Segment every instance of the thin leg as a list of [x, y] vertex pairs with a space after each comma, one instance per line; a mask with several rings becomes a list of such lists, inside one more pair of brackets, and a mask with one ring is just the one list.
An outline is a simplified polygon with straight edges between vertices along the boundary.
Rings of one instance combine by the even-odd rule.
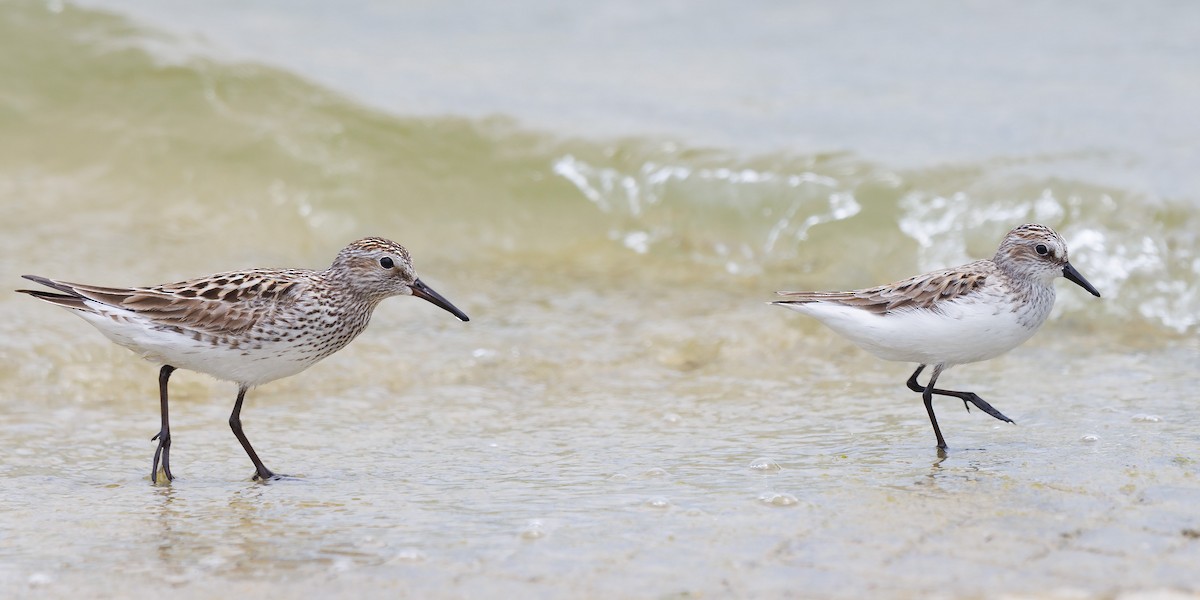
[[942, 365], [936, 365], [930, 379], [929, 383], [923, 387], [919, 386], [916, 381], [917, 376], [922, 372], [926, 365], [921, 364], [914, 372], [907, 382], [910, 389], [922, 393], [922, 397], [937, 440], [937, 447], [940, 451], [944, 451], [947, 447], [936, 419], [932, 404], [932, 396], [934, 392], [934, 384], [943, 369]]
[[[926, 387], [920, 385], [917, 381], [918, 374], [919, 375], [927, 365], [922, 364], [916, 369], [907, 382], [909, 389], [915, 392], [922, 393]], [[934, 389], [931, 393], [939, 395], [952, 395], [954, 394], [946, 390]], [[964, 406], [969, 413], [970, 411], [969, 405], [964, 399]]]
[[168, 410], [168, 379], [176, 367], [165, 365], [160, 369], [159, 380], [161, 423], [160, 432], [150, 439], [159, 441], [153, 460], [151, 477], [152, 483], [157, 483], [158, 466], [161, 458], [164, 474], [168, 482], [174, 479], [169, 466], [169, 454], [171, 443]]
[[247, 387], [240, 386], [235, 404], [229, 420], [230, 427], [253, 463], [256, 469], [255, 479], [267, 480], [275, 477], [275, 474], [267, 468], [263, 464], [252, 447], [249, 441], [243, 432], [240, 420], [240, 413], [242, 408], [244, 397], [247, 391]]
[[[938, 389], [931, 389], [932, 394], [954, 397], [958, 398], [963, 401], [969, 413], [971, 403], [978, 408], [989, 415], [997, 419], [1005, 422], [1014, 423], [1011, 419], [1005, 416], [975, 393]], [[907, 385], [910, 390], [917, 392], [924, 392], [925, 387], [917, 383], [917, 377], [927, 365], [920, 365], [908, 380]], [[940, 369], [934, 372], [940, 375]]]

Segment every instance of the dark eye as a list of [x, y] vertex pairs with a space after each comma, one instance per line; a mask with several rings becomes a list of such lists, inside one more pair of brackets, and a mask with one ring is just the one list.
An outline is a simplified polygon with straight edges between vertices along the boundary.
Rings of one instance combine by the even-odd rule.
[[385, 269], [392, 269], [394, 266], [394, 261], [389, 257], [384, 257], [379, 260], [380, 265]]
[[1035, 246], [1035, 251], [1040, 255], [1045, 256], [1050, 252], [1047, 246], [1043, 244], [1039, 244]]

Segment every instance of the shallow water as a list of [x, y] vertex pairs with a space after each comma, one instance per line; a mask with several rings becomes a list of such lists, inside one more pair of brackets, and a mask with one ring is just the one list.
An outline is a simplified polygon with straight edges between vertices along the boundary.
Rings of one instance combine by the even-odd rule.
[[[235, 388], [189, 372], [173, 376], [173, 485], [152, 487], [147, 478], [157, 428], [156, 367], [109, 343], [78, 318], [15, 293], [0, 294], [0, 408], [0, 587], [14, 597], [268, 594], [290, 597], [619, 597], [1110, 596], [1200, 592], [1200, 437], [1195, 408], [1200, 375], [1200, 207], [1192, 158], [1200, 66], [1193, 8], [1160, 6], [1133, 20], [1115, 5], [1052, 5], [1039, 23], [1077, 22], [1059, 49], [1039, 36], [1025, 47], [1043, 66], [1023, 72], [989, 43], [965, 47], [958, 63], [980, 66], [974, 79], [919, 66], [942, 55], [935, 41], [894, 42], [917, 86], [1034, 98], [989, 121], [975, 102], [883, 103], [861, 127], [821, 118], [847, 94], [890, 79], [894, 64], [856, 60], [897, 23], [871, 11], [740, 12], [728, 57], [710, 45], [715, 20], [663, 4], [636, 10], [620, 3], [596, 25], [628, 46], [570, 45], [551, 58], [530, 31], [566, 37], [601, 8], [558, 12], [530, 1], [510, 25], [430, 6], [412, 10], [419, 43], [388, 38], [397, 13], [365, 3], [338, 15], [266, 6], [229, 29], [154, 5], [108, 2], [134, 18], [66, 4], [0, 4], [0, 281], [23, 288], [22, 272], [104, 284], [153, 284], [241, 266], [324, 266], [347, 240], [374, 233], [408, 245], [423, 279], [473, 317], [465, 325], [426, 303], [390, 299], [355, 344], [305, 373], [252, 391], [242, 419], [267, 466], [295, 477], [265, 485], [249, 481], [252, 467], [226, 426]], [[1099, 300], [1063, 281], [1055, 315], [1028, 344], [1004, 357], [948, 371], [941, 383], [977, 392], [1018, 423], [1010, 426], [942, 400], [936, 406], [951, 452], [940, 459], [919, 398], [903, 387], [912, 366], [879, 362], [799, 315], [765, 306], [774, 290], [867, 286], [990, 254], [1007, 228], [1029, 220], [1055, 225], [1072, 246], [1072, 261], [1105, 295]], [[859, 25], [819, 73], [841, 89], [785, 81], [820, 101], [754, 106], [773, 97], [768, 68], [798, 49], [780, 28], [785, 19]], [[929, 3], [899, 22], [1006, 37], [1019, 22], [952, 10], [931, 22]], [[1146, 97], [1103, 87], [1105, 63], [1139, 75], [1127, 85], [1163, 94], [1151, 118], [1128, 108]], [[638, 49], [660, 45], [678, 73], [638, 61]], [[569, 79], [542, 78], [538, 68], [573, 62], [591, 66]], [[430, 58], [419, 72], [403, 44], [426, 43]], [[471, 95], [468, 81], [487, 64], [504, 64]], [[1077, 76], [1058, 99], [1046, 82], [1067, 71]], [[1058, 136], [1046, 131], [1045, 115], [1063, 115]], [[329, 39], [302, 35], [326, 18]], [[753, 60], [762, 77], [733, 78]], [[838, 118], [872, 112], [857, 100]], [[1128, 47], [1155, 31], [1161, 43]], [[509, 90], [503, 73], [528, 75]]]

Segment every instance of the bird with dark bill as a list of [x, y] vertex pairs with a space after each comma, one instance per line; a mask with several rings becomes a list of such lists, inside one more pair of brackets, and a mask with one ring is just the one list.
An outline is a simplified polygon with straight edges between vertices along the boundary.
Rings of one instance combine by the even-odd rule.
[[[991, 359], [1024, 343], [1040, 328], [1051, 312], [1056, 298], [1054, 280], [1064, 276], [1098, 298], [1101, 294], [1069, 263], [1066, 243], [1052, 228], [1037, 224], [1026, 224], [1009, 231], [993, 258], [920, 275], [891, 284], [852, 291], [814, 292], [777, 292], [786, 299], [771, 303], [812, 316], [866, 351], [885, 360], [915, 363], [919, 365], [907, 381], [908, 389], [921, 394], [936, 437], [939, 451], [947, 447], [933, 410], [932, 395], [960, 398], [969, 411], [971, 403], [997, 420], [1013, 422], [974, 393], [935, 388], [939, 376], [949, 367]], [[917, 378], [928, 365], [934, 366], [927, 384], [921, 385]]]
[[396, 243], [379, 237], [355, 241], [339, 252], [330, 267], [324, 270], [286, 269], [258, 269], [221, 273], [177, 283], [145, 287], [119, 288], [70, 283], [31, 275], [23, 276], [55, 291], [17, 290], [69, 310], [88, 321], [109, 339], [162, 366], [159, 373], [161, 428], [151, 440], [157, 440], [150, 480], [157, 482], [160, 460], [166, 480], [174, 480], [170, 466], [171, 435], [168, 414], [168, 380], [177, 367], [199, 372], [238, 384], [238, 392], [229, 421], [230, 427], [254, 465], [254, 479], [267, 480], [277, 476], [262, 463], [243, 431], [240, 416], [248, 389], [298, 373], [346, 346], [364, 331], [376, 306], [387, 297], [409, 295], [426, 300], [467, 322], [468, 316], [416, 277], [408, 250]]

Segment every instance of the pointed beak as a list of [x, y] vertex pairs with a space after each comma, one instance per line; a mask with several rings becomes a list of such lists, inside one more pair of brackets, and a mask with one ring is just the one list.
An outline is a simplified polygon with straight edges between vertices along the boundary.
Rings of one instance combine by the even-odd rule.
[[1083, 288], [1093, 295], [1097, 297], [1101, 296], [1100, 292], [1094, 288], [1068, 261], [1063, 268], [1063, 276], [1067, 279]]
[[438, 293], [431, 288], [424, 284], [421, 280], [417, 279], [410, 287], [414, 296], [424, 299], [441, 308], [451, 313], [464, 322], [469, 321], [469, 317]]

